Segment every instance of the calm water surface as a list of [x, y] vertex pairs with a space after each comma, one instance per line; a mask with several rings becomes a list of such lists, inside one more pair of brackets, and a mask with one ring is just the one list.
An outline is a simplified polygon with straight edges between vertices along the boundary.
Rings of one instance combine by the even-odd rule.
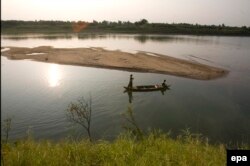
[[170, 90], [163, 95], [159, 92], [141, 93], [133, 93], [133, 102], [129, 103], [128, 94], [123, 93], [123, 86], [128, 84], [130, 72], [75, 66], [44, 63], [27, 60], [10, 60], [1, 56], [1, 121], [7, 117], [11, 117], [13, 122], [10, 134], [11, 139], [25, 138], [27, 130], [30, 130], [36, 139], [49, 139], [58, 140], [70, 136], [78, 137], [86, 134], [83, 129], [70, 123], [66, 117], [66, 110], [69, 104], [82, 97], [88, 98], [91, 94], [93, 102], [92, 131], [94, 139], [102, 138], [111, 140], [121, 132], [125, 121], [122, 115], [130, 105], [133, 109], [137, 123], [143, 129], [153, 128], [160, 129], [166, 132], [171, 131], [173, 136], [180, 134], [181, 130], [188, 128], [195, 133], [200, 133], [208, 138], [212, 142], [216, 143], [220, 142], [232, 144], [245, 142], [250, 144], [250, 64], [250, 37], [187, 36], [148, 35], [108, 35], [51, 35], [1, 36], [2, 46], [12, 46], [31, 47], [47, 45], [58, 47], [101, 47], [111, 50], [120, 50], [130, 52], [144, 51], [153, 52], [224, 68], [230, 71], [228, 77], [207, 81], [195, 80], [160, 74], [142, 73], [133, 73], [135, 78], [134, 84], [151, 84], [160, 83], [165, 79], [172, 85]]

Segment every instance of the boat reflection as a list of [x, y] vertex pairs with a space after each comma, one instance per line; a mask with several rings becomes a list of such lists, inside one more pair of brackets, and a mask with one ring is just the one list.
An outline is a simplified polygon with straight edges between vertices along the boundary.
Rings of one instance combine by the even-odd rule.
[[130, 103], [132, 103], [133, 98], [132, 91], [128, 91], [127, 94], [128, 92], [129, 102]]
[[[123, 90], [125, 91], [123, 92], [128, 94], [129, 102], [130, 103], [132, 103], [133, 99], [133, 91]], [[164, 94], [165, 96], [165, 92], [168, 90], [170, 90], [169, 86], [168, 88], [166, 88], [159, 90], [163, 96]], [[146, 92], [150, 92], [152, 91], [148, 91]], [[138, 92], [139, 92], [139, 91], [138, 90]], [[140, 90], [140, 92], [141, 92], [141, 91]]]

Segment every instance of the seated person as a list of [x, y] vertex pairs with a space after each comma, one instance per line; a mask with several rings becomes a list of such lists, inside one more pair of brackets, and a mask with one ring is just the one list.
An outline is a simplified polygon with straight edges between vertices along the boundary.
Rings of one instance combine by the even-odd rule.
[[162, 84], [163, 87], [167, 87], [166, 82], [166, 80], [164, 80], [164, 82]]

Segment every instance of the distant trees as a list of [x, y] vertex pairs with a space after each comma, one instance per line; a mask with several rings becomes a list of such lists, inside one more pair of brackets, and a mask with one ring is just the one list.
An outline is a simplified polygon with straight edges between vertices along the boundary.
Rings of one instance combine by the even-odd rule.
[[[79, 21], [83, 23], [72, 21], [46, 21], [48, 20], [31, 21], [9, 20], [5, 21], [1, 20], [1, 27], [2, 33], [70, 33], [74, 32], [81, 33], [86, 32], [90, 32], [127, 33], [134, 33], [169, 34], [183, 34], [206, 35], [231, 35], [246, 36], [250, 36], [250, 27], [245, 26], [239, 27], [234, 27], [226, 26], [224, 23], [220, 25], [202, 25], [198, 24], [176, 23], [149, 23], [147, 19], [142, 19], [133, 23], [134, 22], [126, 21], [122, 21], [118, 20], [117, 22], [104, 20], [99, 22], [95, 20], [89, 22]], [[79, 26], [81, 30], [75, 31]]]

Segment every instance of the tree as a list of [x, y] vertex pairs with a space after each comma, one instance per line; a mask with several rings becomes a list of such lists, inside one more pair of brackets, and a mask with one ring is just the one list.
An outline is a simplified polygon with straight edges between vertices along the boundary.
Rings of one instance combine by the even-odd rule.
[[109, 22], [105, 20], [103, 21], [102, 22], [103, 25], [108, 25]]
[[148, 24], [148, 21], [145, 19], [141, 19], [140, 21], [136, 22], [135, 23], [135, 24], [140, 26], [143, 25]]
[[79, 99], [78, 102], [72, 103], [69, 106], [67, 110], [67, 116], [71, 121], [80, 125], [87, 131], [88, 135], [90, 141], [92, 141], [90, 129], [91, 125], [92, 107], [92, 101], [91, 96], [89, 100], [90, 101], [86, 101], [83, 97]]
[[92, 24], [97, 25], [99, 23], [95, 20], [93, 20]]
[[144, 136], [145, 135], [143, 131], [138, 125], [134, 117], [133, 111], [131, 107], [128, 107], [128, 110], [123, 114], [123, 118], [124, 117], [126, 121], [124, 125], [123, 126], [124, 129], [129, 132], [133, 135], [134, 135], [136, 139], [141, 140], [143, 140]]
[[12, 119], [11, 118], [7, 118], [2, 122], [4, 122], [3, 125], [3, 130], [5, 134], [5, 142], [7, 143], [8, 142], [9, 134], [11, 127], [11, 121]]

